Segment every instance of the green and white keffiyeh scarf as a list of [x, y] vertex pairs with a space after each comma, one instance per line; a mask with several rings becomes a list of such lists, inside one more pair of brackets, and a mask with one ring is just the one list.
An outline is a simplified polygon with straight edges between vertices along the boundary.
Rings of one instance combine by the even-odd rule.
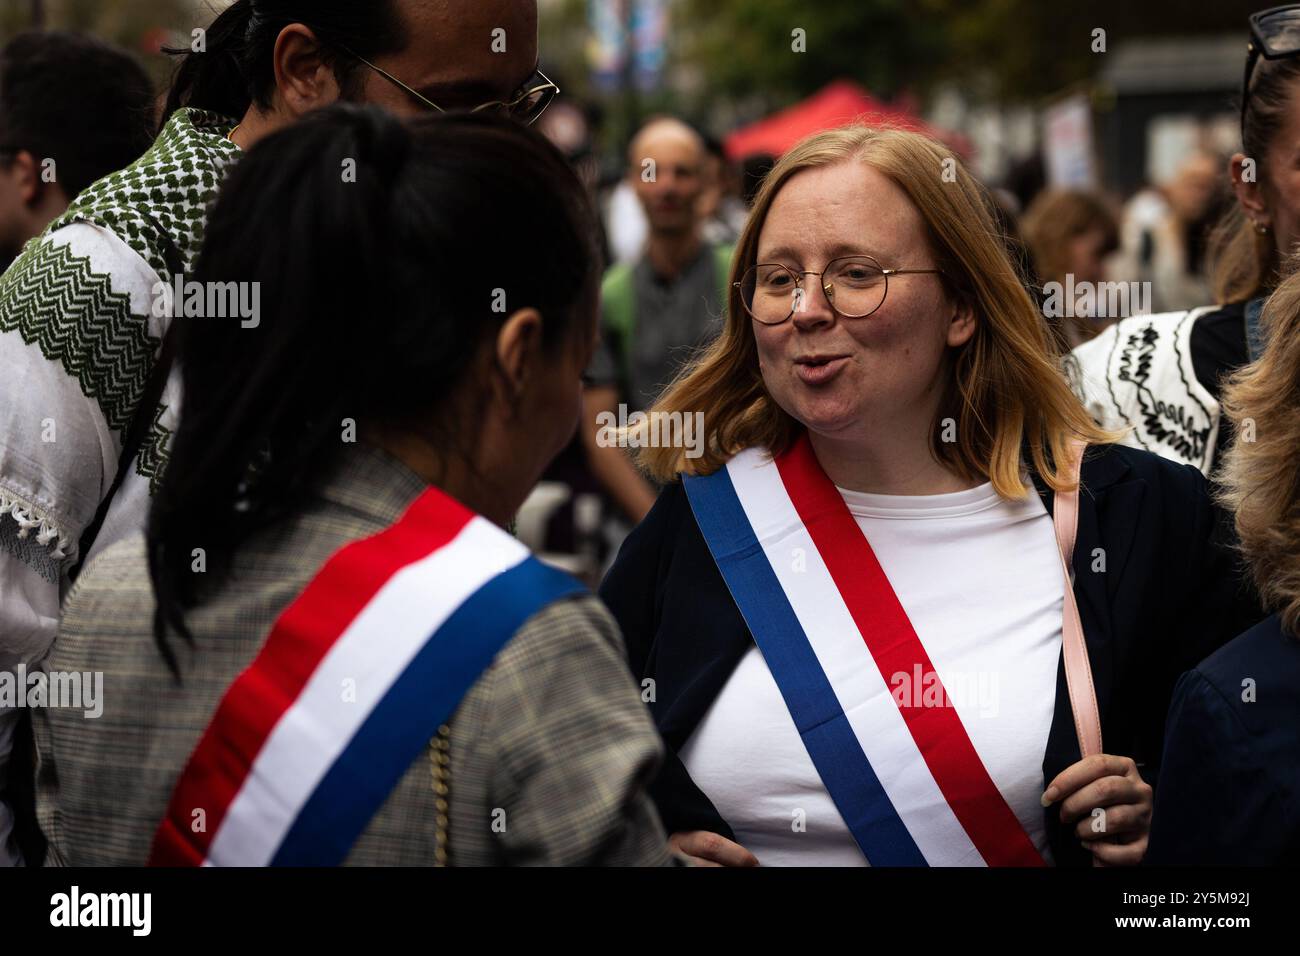
[[[208, 209], [239, 148], [226, 138], [234, 121], [187, 108], [173, 115], [150, 150], [131, 166], [100, 181], [78, 196], [68, 211], [31, 242], [0, 279], [0, 673], [41, 666], [53, 643], [71, 564], [81, 536], [116, 476], [124, 435], [134, 419], [170, 318], [152, 307], [158, 283], [171, 281], [168, 251], [188, 269], [197, 257]], [[152, 484], [164, 466], [168, 439], [175, 427], [178, 384], [173, 374], [152, 417], [152, 432], [115, 497], [95, 543], [94, 552], [144, 525]], [[0, 704], [0, 794], [4, 790], [13, 736], [21, 711]], [[0, 867], [19, 861], [10, 839], [12, 812], [0, 797]]]
[[[188, 270], [197, 258], [207, 214], [225, 174], [241, 152], [227, 137], [235, 121], [195, 109], [182, 109], [172, 116], [150, 150], [130, 166], [91, 185], [0, 277], [0, 534], [0, 557], [14, 556], [48, 580], [56, 579], [114, 476], [123, 437], [135, 414], [170, 318], [153, 316], [155, 286], [172, 280], [168, 264], [168, 236]], [[154, 415], [152, 432], [116, 502], [100, 539], [141, 527], [151, 487], [164, 465], [177, 395], [172, 382]]]

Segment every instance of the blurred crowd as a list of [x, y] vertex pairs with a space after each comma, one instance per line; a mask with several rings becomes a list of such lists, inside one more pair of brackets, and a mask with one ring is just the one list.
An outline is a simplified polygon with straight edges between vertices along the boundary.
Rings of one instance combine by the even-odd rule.
[[[549, 473], [524, 516], [528, 541], [555, 561], [591, 580], [597, 580], [627, 531], [647, 514], [657, 492], [632, 466], [625, 450], [597, 445], [596, 415], [625, 405], [631, 411], [647, 411], [676, 374], [719, 329], [727, 298], [725, 266], [711, 267], [716, 250], [729, 250], [738, 238], [760, 184], [778, 158], [770, 153], [731, 155], [725, 146], [728, 131], [700, 127], [683, 118], [659, 115], [648, 119], [627, 145], [622, 165], [601, 164], [594, 151], [602, 116], [600, 109], [560, 100], [538, 125], [572, 162], [599, 208], [607, 279], [602, 331], [605, 349], [593, 368], [584, 419], [589, 426]], [[1197, 147], [1164, 178], [1125, 196], [1109, 191], [1048, 186], [1041, 157], [1031, 156], [1014, 165], [1003, 181], [988, 183], [1005, 236], [1062, 352], [1070, 352], [1128, 315], [1186, 311], [1216, 301], [1210, 274], [1211, 246], [1230, 244], [1236, 231], [1236, 202], [1224, 173], [1230, 157]], [[628, 328], [630, 314], [645, 310], [645, 321]]]

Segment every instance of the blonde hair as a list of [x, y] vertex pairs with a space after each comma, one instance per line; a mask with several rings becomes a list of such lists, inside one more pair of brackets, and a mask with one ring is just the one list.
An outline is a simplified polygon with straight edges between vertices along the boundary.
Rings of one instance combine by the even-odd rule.
[[1300, 460], [1296, 457], [1300, 442], [1300, 273], [1293, 271], [1266, 303], [1262, 319], [1267, 345], [1260, 359], [1234, 373], [1224, 389], [1223, 414], [1234, 423], [1237, 438], [1227, 453], [1220, 473], [1220, 499], [1235, 515], [1236, 528], [1253, 580], [1266, 606], [1280, 614], [1286, 631], [1300, 634]]
[[1096, 425], [1068, 387], [1051, 346], [1047, 326], [1011, 260], [993, 214], [991, 197], [944, 148], [922, 134], [901, 130], [850, 126], [810, 136], [784, 155], [762, 184], [732, 260], [726, 319], [722, 332], [668, 388], [651, 412], [705, 412], [704, 454], [688, 459], [685, 448], [641, 447], [637, 460], [652, 477], [666, 482], [680, 473], [708, 474], [722, 467], [731, 456], [748, 447], [764, 447], [776, 455], [790, 447], [802, 428], [768, 393], [761, 377], [752, 327], [736, 284], [756, 259], [758, 239], [774, 197], [792, 176], [803, 170], [852, 161], [863, 162], [901, 187], [921, 214], [947, 291], [953, 298], [970, 304], [977, 319], [974, 335], [951, 356], [953, 373], [935, 423], [949, 416], [957, 422], [957, 441], [945, 443], [936, 427], [932, 446], [937, 459], [964, 480], [989, 480], [1000, 496], [1019, 499], [1028, 491], [1022, 476], [1022, 443], [1042, 480], [1057, 492], [1071, 488], [1067, 475], [1054, 464], [1067, 461], [1067, 445], [1074, 437], [1094, 444], [1115, 439]]

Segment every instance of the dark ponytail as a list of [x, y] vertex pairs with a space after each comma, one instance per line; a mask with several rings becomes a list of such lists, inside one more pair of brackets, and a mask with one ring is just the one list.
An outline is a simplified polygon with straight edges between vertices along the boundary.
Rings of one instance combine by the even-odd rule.
[[[510, 313], [532, 306], [542, 314], [544, 348], [584, 341], [593, 334], [598, 282], [596, 231], [586, 193], [558, 152], [541, 135], [517, 123], [481, 114], [438, 115], [407, 124], [373, 109], [337, 104], [261, 141], [234, 169], [213, 208], [193, 278], [202, 283], [259, 282], [260, 322], [246, 329], [237, 319], [178, 319], [177, 358], [183, 384], [181, 419], [161, 486], [153, 499], [147, 533], [148, 561], [157, 599], [155, 638], [175, 671], [167, 630], [188, 636], [183, 615], [233, 572], [235, 552], [252, 535], [302, 506], [309, 488], [351, 447], [342, 441], [343, 420], [398, 430], [420, 428], [452, 454], [465, 449], [489, 386], [470, 377], [480, 350], [507, 317], [492, 307], [503, 292]], [[206, 573], [191, 572], [193, 549], [204, 549]]]
[[164, 121], [177, 109], [188, 105], [239, 120], [253, 103], [265, 109], [271, 105], [274, 83], [273, 54], [277, 37], [288, 24], [301, 23], [311, 29], [325, 48], [346, 99], [350, 92], [357, 64], [340, 51], [343, 46], [367, 58], [402, 49], [406, 41], [391, 0], [235, 0], [206, 30], [202, 53], [186, 48], [165, 50], [182, 58], [173, 78], [163, 115]]
[[180, 107], [190, 104], [237, 120], [243, 116], [251, 102], [248, 85], [242, 71], [241, 61], [253, 12], [252, 0], [236, 0], [206, 29], [205, 52], [192, 52], [181, 49], [165, 48], [168, 54], [184, 56], [174, 75], [164, 110], [164, 120]]

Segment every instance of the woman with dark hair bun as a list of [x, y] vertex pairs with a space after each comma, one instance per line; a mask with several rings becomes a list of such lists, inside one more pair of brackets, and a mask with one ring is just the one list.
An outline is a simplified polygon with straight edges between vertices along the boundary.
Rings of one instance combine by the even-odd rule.
[[[226, 4], [182, 59], [170, 90], [163, 127], [151, 146], [130, 165], [89, 185], [0, 276], [0, 650], [0, 672], [34, 671], [50, 652], [63, 602], [80, 570], [111, 545], [144, 528], [153, 492], [159, 487], [177, 425], [179, 381], [172, 373], [172, 311], [155, 291], [190, 281], [212, 206], [223, 181], [248, 148], [313, 111], [342, 100], [376, 106], [403, 117], [453, 110], [505, 112], [524, 124], [536, 120], [559, 90], [539, 71], [535, 0], [236, 0]], [[8, 837], [10, 805], [29, 823], [30, 769], [15, 757], [31, 745], [29, 710], [0, 704], [0, 863], [44, 855], [38, 844], [16, 849]], [[511, 38], [506, 52], [495, 53], [483, 39], [499, 28]], [[66, 186], [75, 172], [59, 160], [58, 179]], [[241, 230], [242, 241], [265, 239], [249, 225]]]
[[669, 861], [665, 836], [643, 788], [660, 759], [660, 743], [626, 669], [622, 638], [607, 611], [574, 580], [542, 565], [502, 528], [577, 426], [581, 374], [593, 352], [598, 281], [594, 220], [583, 190], [554, 147], [520, 124], [482, 115], [450, 114], [406, 124], [372, 110], [340, 105], [262, 141], [233, 172], [214, 209], [194, 278], [202, 290], [234, 291], [255, 307], [236, 318], [186, 318], [176, 339], [184, 412], [146, 531], [109, 549], [88, 567], [68, 600], [51, 668], [104, 673], [112, 706], [95, 722], [54, 709], [41, 714], [38, 812], [54, 857], [69, 864], [649, 864]]

